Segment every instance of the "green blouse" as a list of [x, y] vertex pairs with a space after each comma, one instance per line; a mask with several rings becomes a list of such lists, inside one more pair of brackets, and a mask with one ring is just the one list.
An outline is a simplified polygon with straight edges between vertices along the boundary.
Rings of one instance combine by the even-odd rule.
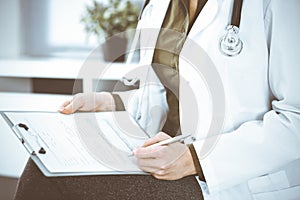
[[189, 0], [171, 0], [170, 4], [167, 11], [165, 18], [162, 25], [162, 28], [159, 34], [153, 58], [152, 65], [157, 75], [162, 83], [165, 87], [167, 92], [167, 98], [169, 109], [167, 120], [162, 130], [172, 136], [176, 135], [181, 134], [180, 128], [179, 111], [179, 104], [178, 100], [179, 94], [179, 67], [178, 69], [179, 61], [179, 55], [190, 29], [201, 10], [203, 6], [201, 0], [199, 1], [195, 16], [193, 21], [189, 22]]

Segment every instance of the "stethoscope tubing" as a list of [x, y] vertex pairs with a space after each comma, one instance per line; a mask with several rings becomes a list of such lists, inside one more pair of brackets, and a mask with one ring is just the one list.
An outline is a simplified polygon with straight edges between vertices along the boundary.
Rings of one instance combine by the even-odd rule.
[[[243, 43], [240, 39], [239, 35], [239, 29], [240, 25], [243, 0], [234, 0], [234, 3], [232, 13], [231, 20], [229, 24], [225, 29], [227, 33], [222, 37], [220, 38], [219, 45], [219, 49], [222, 54], [229, 57], [238, 55], [241, 51], [243, 47]], [[138, 23], [137, 29], [132, 43], [126, 63], [126, 64], [130, 64], [132, 61], [133, 55], [137, 47], [138, 41], [140, 37], [141, 31], [140, 23]], [[142, 100], [138, 106], [139, 111], [136, 117], [136, 119], [138, 122], [141, 118]], [[139, 17], [139, 21], [141, 18], [142, 12], [150, 1], [151, 0], [145, 0], [143, 5], [142, 6], [141, 11]], [[199, 0], [200, 6], [198, 9], [203, 9], [208, 0], [201, 0], [201, 3]], [[144, 97], [145, 89], [146, 88], [143, 88], [142, 97]], [[149, 72], [149, 68], [147, 72], [147, 77], [146, 81], [148, 80]]]
[[233, 11], [232, 10], [231, 23], [229, 23], [233, 26], [235, 26], [239, 28], [240, 26], [241, 14], [242, 10], [243, 0], [234, 0]]

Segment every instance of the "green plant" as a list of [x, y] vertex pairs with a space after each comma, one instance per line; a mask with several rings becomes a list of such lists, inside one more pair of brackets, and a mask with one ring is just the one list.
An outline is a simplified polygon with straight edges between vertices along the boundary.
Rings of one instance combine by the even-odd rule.
[[80, 18], [85, 27], [85, 31], [89, 34], [94, 34], [97, 38], [104, 37], [109, 37], [135, 27], [137, 23], [139, 10], [130, 0], [109, 0], [107, 4], [93, 0], [91, 6], [87, 5], [84, 15]]

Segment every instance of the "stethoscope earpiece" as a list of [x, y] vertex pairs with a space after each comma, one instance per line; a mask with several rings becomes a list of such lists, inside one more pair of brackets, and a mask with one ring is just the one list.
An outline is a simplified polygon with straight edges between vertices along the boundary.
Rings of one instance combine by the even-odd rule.
[[220, 52], [225, 55], [228, 56], [233, 56], [238, 55], [241, 51], [243, 47], [243, 43], [240, 38], [238, 34], [239, 32], [239, 28], [235, 26], [231, 25], [228, 25], [226, 28], [226, 34], [222, 37], [221, 38], [219, 44]]

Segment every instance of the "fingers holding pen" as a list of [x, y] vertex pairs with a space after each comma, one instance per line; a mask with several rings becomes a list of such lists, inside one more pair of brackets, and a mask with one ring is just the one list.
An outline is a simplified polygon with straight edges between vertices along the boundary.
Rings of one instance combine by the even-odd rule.
[[163, 171], [166, 167], [165, 159], [163, 153], [164, 155], [164, 149], [168, 147], [165, 146], [158, 146], [160, 147], [151, 148], [143, 147], [136, 149], [134, 153], [136, 157], [136, 162], [140, 169], [147, 172], [154, 173], [154, 174], [159, 171]]
[[137, 159], [157, 159], [163, 156], [164, 151], [162, 150], [166, 148], [166, 146], [159, 146], [154, 148], [150, 147], [140, 147], [134, 150], [134, 154]]
[[164, 152], [163, 150], [168, 146], [164, 146], [166, 145], [152, 147], [151, 145], [153, 145], [165, 140], [171, 138], [170, 136], [165, 133], [161, 132], [159, 133], [153, 137], [145, 141], [143, 145], [140, 147], [134, 150], [133, 154], [135, 155], [137, 159], [142, 159], [155, 158], [159, 158], [163, 156]]
[[186, 145], [180, 142], [182, 138], [184, 138], [187, 136], [179, 136], [171, 138], [164, 133], [159, 133], [154, 137], [146, 141], [142, 147], [137, 148], [134, 152], [136, 159], [137, 164], [141, 170], [151, 173], [155, 178], [166, 180], [176, 180], [181, 178], [185, 176], [195, 174], [195, 169], [190, 151]]
[[174, 168], [174, 164], [176, 163], [177, 158], [173, 158], [169, 156], [166, 156], [167, 152], [170, 147], [168, 146], [159, 146], [161, 147], [149, 148], [141, 148], [136, 150], [136, 160], [137, 164], [141, 170], [151, 173], [151, 175], [158, 179], [167, 180], [173, 180], [177, 179], [181, 177], [175, 176], [173, 175], [176, 168]]
[[162, 141], [167, 139], [171, 138], [170, 136], [163, 132], [159, 132], [158, 134], [151, 138], [145, 141], [143, 145], [142, 146], [142, 147], [146, 147], [151, 145]]

